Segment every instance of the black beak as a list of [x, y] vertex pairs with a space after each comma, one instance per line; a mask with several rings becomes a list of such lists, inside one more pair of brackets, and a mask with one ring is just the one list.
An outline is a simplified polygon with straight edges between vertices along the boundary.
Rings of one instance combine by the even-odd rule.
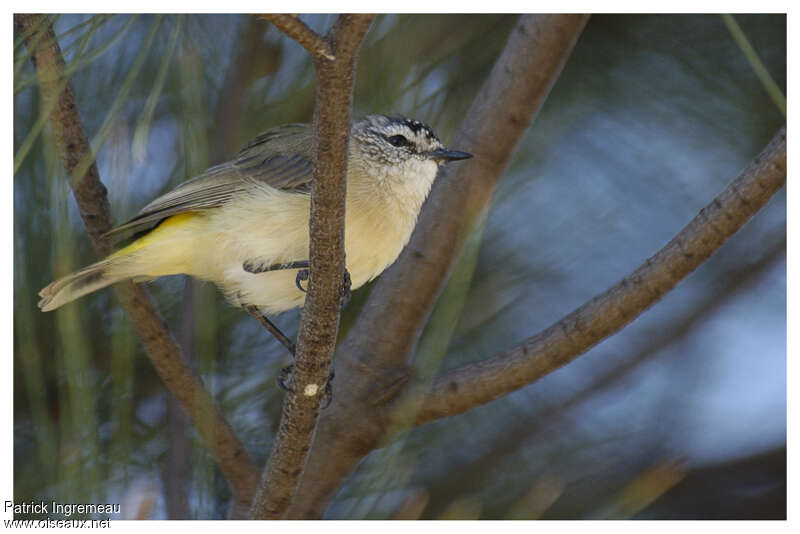
[[467, 159], [473, 157], [473, 155], [468, 153], [454, 150], [450, 150], [442, 148], [430, 152], [429, 155], [430, 158], [445, 163], [458, 160]]

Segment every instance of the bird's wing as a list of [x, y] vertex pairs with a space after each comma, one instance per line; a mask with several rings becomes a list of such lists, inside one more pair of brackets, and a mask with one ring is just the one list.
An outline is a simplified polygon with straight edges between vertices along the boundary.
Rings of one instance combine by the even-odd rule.
[[143, 225], [156, 223], [168, 217], [185, 212], [208, 210], [222, 206], [236, 196], [247, 191], [255, 182], [285, 191], [309, 192], [312, 173], [311, 136], [310, 126], [306, 124], [289, 124], [272, 129], [258, 136], [245, 146], [233, 160], [210, 168], [201, 175], [187, 181], [148, 204], [133, 218], [124, 224], [113, 229], [106, 235], [114, 235]]

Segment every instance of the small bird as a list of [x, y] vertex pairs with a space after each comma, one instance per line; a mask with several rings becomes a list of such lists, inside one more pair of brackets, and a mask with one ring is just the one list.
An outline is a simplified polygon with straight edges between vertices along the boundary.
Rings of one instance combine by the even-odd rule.
[[[146, 205], [133, 219], [109, 232], [112, 236], [131, 230], [150, 230], [102, 260], [53, 282], [40, 291], [39, 308], [48, 312], [87, 294], [123, 280], [145, 281], [168, 275], [184, 274], [215, 283], [234, 306], [256, 307], [269, 316], [304, 305], [305, 293], [299, 281], [308, 275], [310, 189], [312, 173], [312, 127], [308, 124], [288, 124], [268, 130], [246, 145], [233, 160], [213, 167]], [[422, 122], [400, 117], [370, 115], [353, 124], [348, 154], [345, 235], [346, 266], [353, 290], [361, 287], [393, 263], [409, 240], [422, 205], [429, 192], [439, 167], [447, 162], [469, 158], [471, 154], [445, 148], [433, 131]]]

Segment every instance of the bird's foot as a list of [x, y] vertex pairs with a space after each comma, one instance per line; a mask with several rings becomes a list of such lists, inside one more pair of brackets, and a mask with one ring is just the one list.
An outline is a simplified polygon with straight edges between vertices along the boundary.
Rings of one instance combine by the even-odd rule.
[[291, 377], [294, 364], [290, 364], [289, 366], [282, 368], [277, 378], [278, 384], [284, 391], [291, 392], [295, 391], [286, 383]]
[[307, 281], [309, 278], [309, 269], [305, 268], [298, 271], [295, 282], [298, 289], [303, 292], [308, 292], [301, 284], [302, 281]]
[[[343, 309], [349, 302], [352, 296], [351, 286], [352, 286], [351, 276], [346, 267], [344, 270], [343, 279], [342, 294], [340, 308]], [[309, 269], [302, 269], [298, 271], [295, 282], [299, 290], [306, 293], [307, 291], [300, 283], [309, 279]]]

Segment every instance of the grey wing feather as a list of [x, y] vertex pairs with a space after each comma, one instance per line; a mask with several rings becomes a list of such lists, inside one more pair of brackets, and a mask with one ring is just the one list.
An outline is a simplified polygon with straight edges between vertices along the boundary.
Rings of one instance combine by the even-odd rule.
[[310, 125], [291, 124], [278, 127], [259, 135], [241, 150], [234, 160], [210, 168], [201, 175], [187, 181], [148, 204], [134, 218], [122, 225], [111, 230], [107, 235], [112, 235], [147, 224], [153, 224], [171, 216], [186, 212], [207, 210], [222, 206], [257, 183], [287, 191], [309, 192], [312, 172]]

